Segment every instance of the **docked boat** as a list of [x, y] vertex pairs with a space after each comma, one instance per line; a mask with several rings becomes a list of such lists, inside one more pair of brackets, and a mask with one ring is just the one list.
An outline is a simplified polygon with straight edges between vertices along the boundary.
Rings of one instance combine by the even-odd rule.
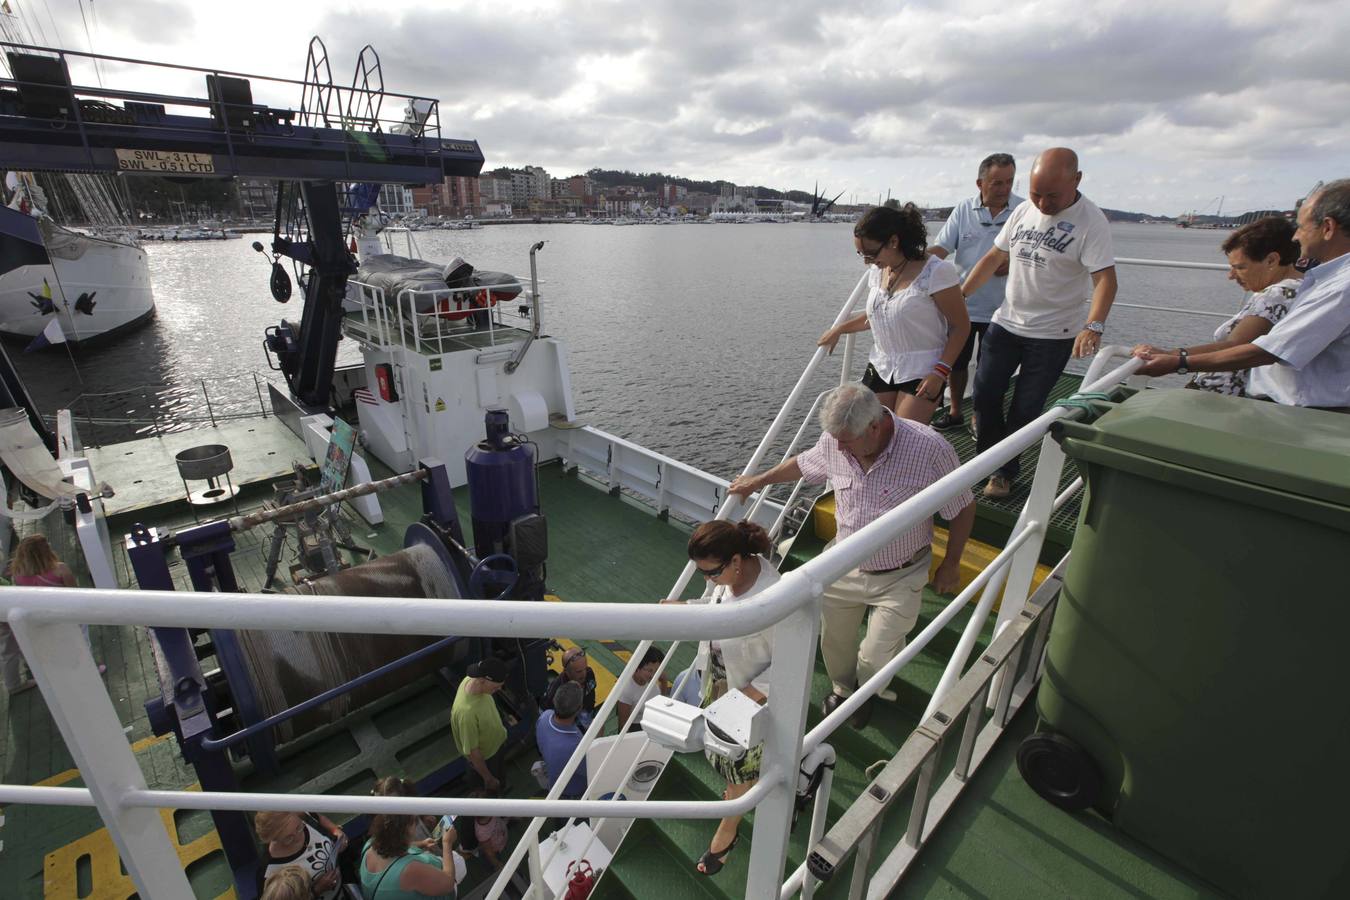
[[[1343, 416], [1148, 387], [1119, 349], [1105, 348], [1084, 378], [1063, 377], [1043, 417], [983, 455], [957, 436], [960, 470], [833, 547], [833, 499], [796, 483], [737, 506], [723, 478], [584, 423], [575, 407], [566, 345], [541, 322], [539, 243], [521, 260], [473, 260], [520, 276], [488, 285], [446, 281], [463, 268], [431, 262], [391, 280], [350, 275], [334, 173], [307, 141], [341, 159], [345, 182], [471, 173], [483, 164], [475, 143], [442, 139], [438, 150], [384, 129], [380, 158], [350, 162], [350, 116], [334, 129], [253, 105], [239, 78], [211, 118], [180, 116], [171, 124], [227, 172], [289, 169], [301, 183], [305, 221], [277, 219], [271, 254], [308, 257], [306, 319], [270, 328], [266, 345], [280, 372], [262, 417], [113, 445], [86, 447], [68, 411], [49, 437], [23, 412], [0, 421], [0, 460], [27, 488], [12, 512], [18, 532], [46, 531], [86, 589], [6, 589], [0, 599], [40, 687], [7, 699], [2, 876], [14, 896], [256, 897], [259, 851], [247, 810], [314, 811], [336, 821], [359, 848], [373, 813], [519, 817], [502, 868], [472, 857], [460, 896], [605, 898], [962, 895], [1041, 897], [1269, 895], [1282, 870], [1297, 873], [1297, 896], [1342, 895], [1346, 853], [1315, 789], [1331, 777], [1325, 748], [1312, 751], [1313, 766], [1266, 766], [1281, 728], [1216, 729], [1251, 692], [1225, 690], [1245, 656], [1230, 649], [1267, 625], [1274, 567], [1248, 575], [1249, 548], [1214, 531], [1197, 544], [1156, 523], [1160, 495], [1205, 522], [1275, 538], [1296, 521], [1298, 540], [1343, 541], [1350, 499], [1338, 459], [1350, 452]], [[1013, 501], [982, 502], [956, 597], [926, 593], [911, 643], [847, 703], [823, 718], [816, 709], [828, 687], [814, 650], [820, 590], [1019, 452], [1029, 455]], [[774, 689], [743, 734], [673, 707], [644, 690], [650, 710], [616, 731], [606, 722], [653, 640], [666, 652], [659, 671], [678, 677], [695, 663], [697, 641], [745, 635], [774, 624]], [[768, 528], [784, 579], [756, 599], [726, 607], [663, 607], [655, 599], [703, 595], [685, 551], [691, 522], [736, 515]], [[504, 797], [469, 797], [448, 710], [469, 663], [487, 655], [508, 664], [507, 686], [495, 697], [511, 746]], [[546, 794], [530, 782], [535, 714], [545, 684], [573, 645], [587, 650], [600, 707], [580, 749]], [[1171, 567], [1194, 547], [1232, 572], [1196, 618], [1159, 614], [1144, 593], [1180, 608], [1189, 597], [1129, 581], [1148, 565], [1142, 531], [1163, 535]], [[851, 336], [838, 357], [813, 353], [745, 466], [754, 471], [814, 440], [816, 403], [806, 387], [829, 364], [852, 376]], [[705, 755], [743, 752], [753, 733], [764, 745], [763, 777], [731, 802]], [[744, 840], [715, 879], [694, 871], [718, 817], [745, 812]], [[1342, 747], [1342, 715], [1318, 716], [1319, 692], [1287, 691], [1281, 710], [1320, 729], [1316, 747]], [[1342, 614], [1329, 608], [1312, 656], [1334, 660]], [[1209, 473], [1198, 446], [1221, 447], [1231, 432], [1238, 462]], [[414, 797], [371, 797], [375, 781], [393, 774], [416, 785]], [[361, 363], [339, 369], [331, 353], [339, 333], [360, 346]], [[586, 762], [585, 799], [558, 799], [572, 768]], [[1238, 737], [1211, 753], [1218, 781], [1203, 769], [1206, 730]], [[84, 126], [87, 147], [118, 147], [127, 136]], [[1077, 756], [1032, 742], [1050, 721]], [[26, 152], [0, 119], [0, 160]], [[866, 279], [841, 301], [836, 322], [861, 305]], [[877, 697], [866, 727], [847, 725], [857, 705]], [[1032, 710], [1043, 674], [1059, 704]], [[225, 140], [246, 108], [251, 141]], [[1298, 477], [1271, 475], [1269, 459], [1290, 459]], [[271, 289], [282, 300], [292, 288], [278, 262]], [[1234, 814], [1214, 786], [1255, 804]], [[1178, 648], [1204, 665], [1169, 666]], [[92, 656], [77, 624], [94, 622]], [[1172, 752], [1188, 766], [1166, 777]]]
[[0, 209], [0, 317], [0, 336], [31, 341], [57, 321], [67, 343], [76, 344], [108, 339], [149, 322], [154, 316], [155, 308], [147, 255], [135, 240], [119, 234], [89, 235], [57, 224], [45, 214], [34, 215], [8, 206]]

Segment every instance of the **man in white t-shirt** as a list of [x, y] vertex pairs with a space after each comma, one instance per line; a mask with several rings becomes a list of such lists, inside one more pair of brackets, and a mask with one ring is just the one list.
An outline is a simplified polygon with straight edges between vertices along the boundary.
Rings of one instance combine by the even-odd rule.
[[[1052, 148], [1038, 155], [1031, 172], [1029, 198], [1016, 208], [996, 238], [992, 249], [977, 263], [962, 285], [967, 297], [980, 289], [1002, 265], [1009, 269], [1005, 301], [995, 314], [983, 339], [974, 385], [978, 451], [982, 453], [1041, 414], [1047, 397], [1071, 355], [1079, 358], [1097, 351], [1117, 288], [1110, 226], [1101, 210], [1077, 190], [1082, 177], [1075, 152], [1066, 148]], [[1008, 496], [1020, 468], [1016, 457], [990, 477], [983, 494], [993, 499]], [[1003, 412], [1003, 398], [1015, 371], [1020, 369], [1007, 419]], [[1090, 293], [1091, 306], [1083, 310]]]

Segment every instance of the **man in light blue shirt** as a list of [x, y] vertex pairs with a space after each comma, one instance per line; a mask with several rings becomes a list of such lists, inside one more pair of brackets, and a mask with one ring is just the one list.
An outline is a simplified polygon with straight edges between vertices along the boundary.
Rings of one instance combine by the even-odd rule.
[[1251, 368], [1248, 394], [1285, 404], [1350, 412], [1350, 178], [1330, 182], [1304, 201], [1299, 210], [1296, 238], [1304, 255], [1320, 262], [1303, 279], [1287, 315], [1267, 333], [1246, 344], [1191, 356], [1184, 347], [1169, 353], [1138, 353], [1148, 361], [1140, 371], [1147, 376], [1192, 371], [1230, 371]]
[[[963, 280], [988, 251], [1009, 215], [1024, 200], [1012, 194], [1015, 171], [1015, 159], [1007, 153], [995, 153], [985, 158], [979, 166], [976, 183], [979, 194], [957, 203], [930, 249], [931, 254], [942, 258], [954, 253], [952, 259]], [[994, 313], [1003, 302], [1008, 270], [1006, 264], [985, 284], [966, 298], [972, 327], [966, 343], [954, 364], [950, 379], [950, 406], [932, 424], [943, 430], [963, 425], [962, 403], [977, 334], [981, 341]]]

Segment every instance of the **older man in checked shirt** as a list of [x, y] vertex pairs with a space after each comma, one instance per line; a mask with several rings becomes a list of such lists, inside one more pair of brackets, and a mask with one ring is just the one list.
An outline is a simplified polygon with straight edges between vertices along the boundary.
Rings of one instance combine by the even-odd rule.
[[[744, 498], [767, 485], [804, 479], [808, 483], [832, 482], [836, 498], [837, 539], [844, 539], [957, 468], [960, 461], [951, 446], [929, 426], [899, 418], [880, 404], [873, 392], [859, 384], [846, 384], [830, 392], [823, 403], [820, 419], [823, 433], [814, 447], [758, 475], [737, 477], [729, 491]], [[927, 578], [933, 527], [929, 520], [900, 535], [872, 557], [825, 589], [820, 648], [833, 686], [822, 707], [826, 715], [902, 650], [907, 635], [916, 623]], [[973, 525], [975, 509], [972, 493], [964, 490], [939, 510], [949, 523], [947, 555], [935, 572], [934, 587], [940, 593], [952, 592], [958, 585], [960, 559]], [[853, 718], [854, 727], [863, 727], [870, 717], [869, 705], [864, 705]], [[859, 646], [858, 631], [864, 617], [868, 618], [866, 633]], [[895, 698], [888, 690], [880, 696]]]

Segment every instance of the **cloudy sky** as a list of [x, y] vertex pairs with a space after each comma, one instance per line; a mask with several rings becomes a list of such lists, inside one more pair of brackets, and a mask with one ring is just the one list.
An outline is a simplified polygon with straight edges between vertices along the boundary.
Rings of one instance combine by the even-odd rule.
[[[1085, 193], [1103, 206], [1172, 215], [1195, 209], [1213, 212], [1222, 195], [1225, 211], [1292, 206], [1316, 181], [1349, 175], [1350, 27], [1343, 0], [1308, 0], [1296, 6], [1274, 0], [946, 0], [942, 2], [669, 0], [370, 2], [94, 0], [76, 0], [13, 0], [37, 38], [78, 49], [291, 78], [303, 75], [307, 39], [317, 33], [327, 45], [335, 82], [350, 82], [358, 51], [368, 42], [379, 52], [387, 89], [440, 98], [443, 133], [480, 140], [490, 166], [537, 164], [559, 177], [599, 166], [810, 190], [813, 184], [863, 200], [887, 194], [939, 206], [971, 193], [977, 160], [992, 151], [1013, 152], [1025, 172], [1038, 149], [1065, 143], [1081, 153]], [[298, 107], [299, 96], [258, 99]]]

